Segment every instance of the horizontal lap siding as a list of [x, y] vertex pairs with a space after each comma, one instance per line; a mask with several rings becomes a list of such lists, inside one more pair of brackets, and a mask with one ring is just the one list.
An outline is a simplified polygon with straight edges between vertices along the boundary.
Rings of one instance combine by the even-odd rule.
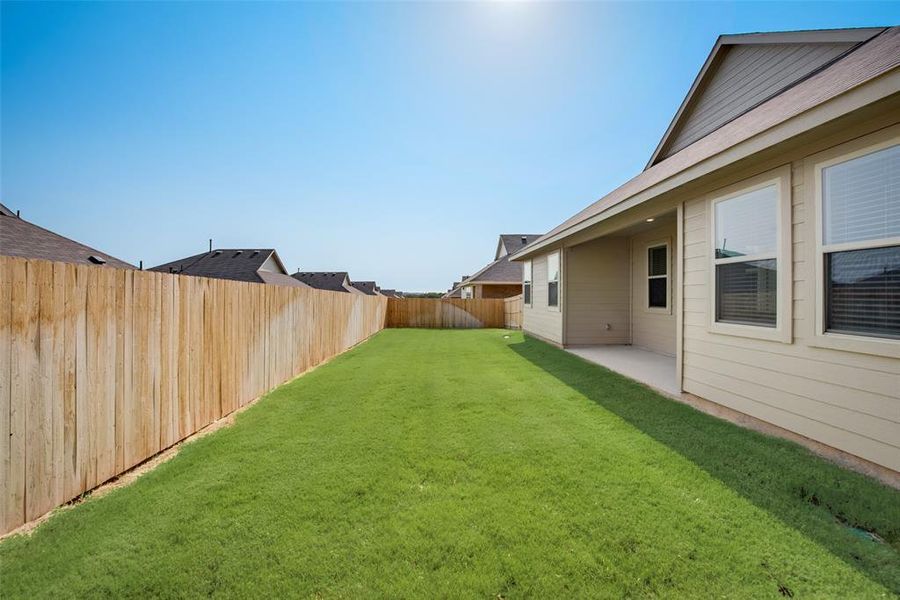
[[100, 484], [241, 407], [280, 383], [366, 339], [384, 326], [385, 298], [148, 272], [0, 257], [0, 434], [6, 442], [0, 446], [0, 533], [7, 532]]
[[792, 274], [793, 340], [791, 344], [715, 334], [708, 331], [708, 306], [710, 293], [708, 218], [705, 200], [693, 199], [686, 202], [684, 213], [684, 390], [892, 469], [900, 471], [900, 359], [813, 347], [807, 343], [815, 313], [814, 300], [808, 292], [810, 279], [814, 274], [814, 240], [807, 239], [812, 229], [807, 221], [812, 213], [805, 204], [811, 196], [804, 180], [805, 170], [799, 161], [792, 167]]
[[603, 344], [625, 344], [629, 342], [629, 260], [627, 239], [623, 237], [599, 239], [567, 249], [566, 258], [566, 338], [566, 345]]
[[[630, 239], [632, 258], [632, 278], [634, 289], [632, 296], [632, 345], [673, 356], [676, 352], [676, 314], [674, 308], [675, 296], [672, 292], [677, 284], [675, 264], [677, 264], [676, 223], [673, 222], [634, 236]], [[647, 310], [648, 283], [647, 262], [648, 245], [666, 241], [669, 243], [670, 260], [669, 267], [669, 305], [672, 310], [667, 313]]]
[[[547, 262], [547, 254], [534, 257], [532, 265], [532, 306], [523, 306], [523, 330], [545, 339], [559, 344], [563, 344], [562, 333], [562, 312], [548, 309]], [[563, 277], [565, 279], [565, 265], [562, 265]]]

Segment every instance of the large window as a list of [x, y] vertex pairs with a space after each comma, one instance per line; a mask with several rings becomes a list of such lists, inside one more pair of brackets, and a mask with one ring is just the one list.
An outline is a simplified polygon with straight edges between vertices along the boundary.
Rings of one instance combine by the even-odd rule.
[[714, 253], [715, 285], [715, 322], [773, 328], [777, 325], [778, 305], [778, 288], [779, 192], [777, 184], [773, 183], [748, 192], [715, 202], [714, 211], [715, 244]]
[[560, 271], [560, 255], [557, 251], [548, 255], [547, 263], [548, 269], [548, 307], [559, 307], [559, 293]]
[[530, 260], [523, 263], [523, 301], [525, 305], [530, 306], [532, 305], [532, 263]]
[[892, 146], [824, 167], [821, 171], [821, 203], [822, 217], [821, 246], [824, 275], [824, 330], [830, 332], [900, 339], [900, 145]]
[[474, 286], [464, 286], [461, 291], [461, 295], [462, 299], [470, 299], [474, 298]]
[[647, 309], [668, 309], [669, 303], [669, 287], [668, 283], [669, 275], [668, 243], [654, 245], [647, 248]]

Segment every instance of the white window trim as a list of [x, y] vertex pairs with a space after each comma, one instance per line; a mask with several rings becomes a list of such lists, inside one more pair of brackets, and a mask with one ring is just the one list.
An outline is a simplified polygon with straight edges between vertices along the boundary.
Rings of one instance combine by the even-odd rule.
[[[713, 192], [707, 198], [706, 208], [708, 215], [708, 272], [709, 276], [707, 329], [709, 333], [774, 341], [788, 344], [792, 343], [792, 307], [793, 297], [791, 231], [792, 220], [791, 183], [791, 165], [785, 165]], [[775, 257], [777, 264], [776, 327], [772, 327], [716, 322], [716, 265], [732, 262], [745, 262], [772, 258], [771, 254], [744, 256], [717, 260], [715, 256], [716, 236], [715, 209], [716, 204], [772, 185], [776, 186], [778, 196], [776, 217], [777, 243]]]
[[[672, 265], [671, 238], [666, 238], [645, 244], [644, 249], [644, 300], [643, 307], [645, 312], [660, 314], [672, 314]], [[664, 278], [667, 280], [666, 293], [666, 307], [651, 307], [649, 303], [649, 278]], [[666, 274], [661, 276], [650, 276], [650, 265], [649, 250], [653, 248], [658, 248], [665, 247], [666, 251]]]
[[[523, 268], [523, 305], [529, 307], [533, 307], [534, 299], [534, 286], [533, 279], [534, 277], [533, 264], [532, 260], [524, 261]], [[530, 292], [529, 297], [530, 301], [526, 303], [524, 301], [525, 297], [524, 290], [526, 283], [530, 286]], [[531, 274], [531, 279], [524, 279], [525, 270], [525, 266], [526, 264]]]
[[828, 167], [897, 145], [900, 141], [897, 127], [887, 131], [888, 138], [876, 143], [875, 139], [886, 137], [884, 132], [849, 142], [810, 157], [809, 175], [812, 179], [812, 195], [809, 204], [813, 214], [815, 247], [814, 262], [815, 266], [814, 287], [815, 318], [813, 335], [809, 342], [810, 346], [900, 358], [900, 340], [870, 336], [863, 334], [829, 332], [825, 331], [825, 283], [824, 254], [832, 252], [900, 245], [900, 238], [890, 238], [835, 244], [824, 244], [823, 220], [824, 212], [822, 182], [822, 171]]
[[[563, 300], [562, 295], [562, 275], [563, 271], [562, 254], [561, 250], [556, 250], [547, 254], [547, 298], [546, 298], [548, 310], [552, 312], [561, 312], [561, 308]], [[550, 287], [549, 268], [550, 257], [554, 255], [557, 255], [558, 266], [557, 291], [557, 305], [551, 307], [549, 300], [549, 291]]]
[[[462, 287], [461, 294], [462, 299], [475, 299], [475, 287], [472, 285], [467, 285]], [[471, 290], [471, 296], [466, 296], [466, 290]]]

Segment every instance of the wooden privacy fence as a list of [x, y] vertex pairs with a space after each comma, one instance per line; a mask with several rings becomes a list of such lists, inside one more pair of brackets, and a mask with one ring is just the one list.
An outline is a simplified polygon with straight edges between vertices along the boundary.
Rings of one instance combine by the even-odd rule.
[[296, 375], [340, 353], [383, 328], [387, 301], [380, 297], [5, 257], [0, 256], [0, 441], [0, 532], [7, 532], [127, 470]]
[[506, 323], [505, 316], [505, 299], [413, 298], [388, 298], [386, 327], [395, 328], [411, 327], [444, 329], [467, 328], [504, 328]]
[[523, 297], [521, 294], [516, 296], [504, 299], [505, 327], [509, 329], [522, 329], [523, 309]]

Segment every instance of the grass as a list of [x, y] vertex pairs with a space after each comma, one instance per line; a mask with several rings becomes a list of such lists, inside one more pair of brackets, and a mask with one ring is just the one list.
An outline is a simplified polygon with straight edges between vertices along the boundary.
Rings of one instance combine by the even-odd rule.
[[[900, 593], [900, 493], [819, 459], [795, 445], [750, 432], [695, 411], [610, 372], [520, 334], [494, 330], [464, 331], [388, 330], [323, 367], [277, 390], [239, 417], [234, 426], [185, 446], [178, 456], [126, 487], [57, 514], [28, 537], [18, 535], [0, 544], [0, 583], [4, 597], [135, 596], [482, 597], [491, 598], [582, 596], [883, 597]], [[885, 542], [874, 541], [849, 526], [876, 532]]]

